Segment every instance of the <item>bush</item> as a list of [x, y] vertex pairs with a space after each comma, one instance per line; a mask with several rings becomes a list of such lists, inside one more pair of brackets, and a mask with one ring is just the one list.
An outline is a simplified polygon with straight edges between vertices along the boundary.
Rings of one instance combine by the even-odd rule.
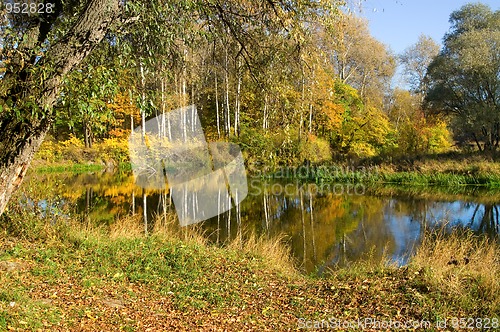
[[95, 143], [94, 147], [98, 153], [98, 157], [101, 161], [105, 162], [111, 159], [119, 163], [124, 163], [130, 161], [128, 147], [128, 143], [127, 139], [119, 138], [106, 138], [101, 142]]
[[331, 159], [332, 155], [329, 142], [325, 140], [310, 134], [306, 140], [301, 141], [298, 145], [298, 158], [300, 162], [306, 159], [314, 163], [318, 163], [326, 161]]
[[58, 150], [58, 144], [50, 137], [44, 141], [35, 155], [35, 159], [45, 161], [49, 163], [53, 163], [57, 161], [58, 161], [59, 155], [57, 148]]
[[42, 144], [35, 156], [35, 160], [42, 161], [51, 164], [55, 163], [59, 164], [70, 163], [76, 163], [80, 164], [87, 163], [108, 163], [111, 159], [116, 163], [124, 163], [129, 162], [128, 143], [127, 139], [123, 138], [107, 138], [101, 141], [95, 142], [92, 148], [85, 148], [83, 142], [75, 136], [70, 135], [69, 139], [64, 141], [56, 142], [52, 137], [48, 137]]

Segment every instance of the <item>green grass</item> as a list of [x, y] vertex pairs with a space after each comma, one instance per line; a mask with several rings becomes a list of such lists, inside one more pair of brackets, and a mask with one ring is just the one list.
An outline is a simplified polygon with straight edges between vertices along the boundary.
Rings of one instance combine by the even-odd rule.
[[324, 165], [306, 170], [300, 167], [287, 172], [278, 172], [270, 175], [267, 177], [282, 177], [299, 179], [305, 181], [340, 183], [360, 183], [372, 185], [384, 185], [388, 184], [406, 186], [435, 186], [448, 187], [471, 186], [482, 186], [490, 188], [500, 188], [500, 174], [489, 173], [471, 174], [463, 174], [457, 171], [442, 172], [434, 171], [397, 171], [375, 167], [359, 170], [352, 168], [344, 167], [337, 165], [328, 166]]
[[[87, 164], [73, 163], [65, 163], [63, 164], [39, 165], [34, 167], [34, 172], [43, 174], [46, 173], [62, 173], [66, 172], [78, 174], [82, 173], [103, 171], [105, 168], [105, 166], [101, 164], [85, 163]], [[122, 171], [132, 171], [132, 165], [128, 162], [122, 162], [118, 164], [117, 170]]]
[[[171, 222], [158, 222], [150, 236], [143, 236], [140, 219], [127, 217], [110, 226], [92, 227], [75, 220], [63, 220], [51, 225], [25, 211], [10, 210], [0, 221], [0, 261], [18, 265], [18, 269], [0, 272], [0, 329], [29, 330], [122, 330], [139, 331], [149, 327], [155, 330], [202, 330], [217, 329], [240, 330], [277, 330], [296, 329], [301, 318], [308, 320], [328, 320], [333, 317], [344, 321], [367, 317], [382, 320], [428, 320], [435, 322], [437, 318], [466, 317], [500, 317], [499, 273], [500, 268], [498, 244], [467, 234], [429, 234], [410, 265], [402, 268], [366, 262], [331, 272], [326, 278], [301, 275], [294, 266], [281, 239], [268, 239], [251, 236], [222, 248], [209, 245], [196, 229], [182, 229]], [[469, 264], [449, 265], [448, 261], [455, 258], [462, 259], [465, 254], [470, 260]]]
[[34, 169], [39, 173], [60, 173], [62, 172], [81, 173], [99, 171], [103, 170], [105, 167], [99, 164], [66, 164], [62, 165], [39, 166]]
[[296, 167], [287, 167], [263, 174], [262, 177], [269, 178], [298, 179], [304, 181], [339, 183], [361, 183], [374, 186], [379, 185], [424, 186], [458, 187], [469, 186], [481, 186], [494, 189], [500, 187], [500, 165], [498, 161], [498, 154], [484, 154], [449, 153], [437, 155], [407, 156], [398, 158], [388, 158], [384, 160], [380, 158], [375, 158], [364, 160], [352, 160], [348, 162], [334, 162], [308, 166], [303, 165]]

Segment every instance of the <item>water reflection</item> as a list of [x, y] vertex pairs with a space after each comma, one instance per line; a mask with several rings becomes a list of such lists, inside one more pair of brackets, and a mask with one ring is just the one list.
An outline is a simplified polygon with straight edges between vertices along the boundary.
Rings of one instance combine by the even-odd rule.
[[[229, 239], [243, 236], [248, 231], [271, 236], [284, 233], [297, 261], [306, 272], [316, 271], [321, 272], [334, 265], [346, 265], [361, 259], [379, 260], [385, 257], [403, 265], [412, 251], [418, 246], [424, 227], [436, 227], [444, 224], [448, 227], [466, 227], [498, 237], [500, 233], [499, 211], [500, 193], [488, 193], [472, 196], [458, 193], [443, 195], [425, 193], [391, 192], [382, 194], [374, 190], [364, 194], [317, 191], [315, 186], [293, 183], [265, 184], [253, 181], [251, 185], [260, 190], [250, 192], [241, 205], [204, 222], [203, 227], [211, 240], [217, 243], [223, 243]], [[24, 205], [28, 208], [35, 206], [41, 209], [52, 205], [47, 202], [53, 197], [58, 197], [58, 201], [71, 205], [82, 218], [96, 224], [110, 224], [124, 215], [139, 214], [144, 216], [145, 232], [151, 231], [156, 216], [167, 216], [175, 211], [169, 192], [143, 190], [135, 185], [131, 174], [88, 173], [84, 174], [32, 174], [23, 185], [24, 189], [40, 186], [47, 198], [36, 201], [24, 190], [29, 203]], [[286, 184], [287, 190], [277, 191], [272, 189]], [[214, 201], [221, 197], [213, 197]]]

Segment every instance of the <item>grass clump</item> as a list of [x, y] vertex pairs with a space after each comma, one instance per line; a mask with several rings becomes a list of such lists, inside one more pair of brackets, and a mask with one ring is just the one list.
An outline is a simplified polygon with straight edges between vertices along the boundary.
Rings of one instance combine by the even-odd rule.
[[478, 317], [493, 312], [500, 313], [500, 247], [498, 242], [487, 237], [477, 235], [468, 230], [459, 230], [448, 234], [442, 229], [437, 231], [430, 232], [424, 237], [423, 242], [413, 258], [411, 265], [416, 268], [425, 271], [424, 275], [426, 282], [434, 288], [438, 288], [450, 298], [458, 306], [473, 312]]
[[270, 269], [278, 271], [283, 275], [293, 275], [297, 273], [297, 269], [295, 267], [295, 263], [291, 255], [289, 248], [285, 245], [285, 236], [277, 236], [271, 239], [261, 236], [256, 236], [255, 233], [249, 233], [244, 238], [238, 237], [228, 244], [228, 250], [235, 251], [245, 254], [245, 255], [261, 261], [263, 265]]

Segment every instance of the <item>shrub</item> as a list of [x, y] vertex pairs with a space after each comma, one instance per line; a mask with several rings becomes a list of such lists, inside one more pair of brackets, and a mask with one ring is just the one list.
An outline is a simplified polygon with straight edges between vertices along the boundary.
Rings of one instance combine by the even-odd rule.
[[119, 163], [129, 162], [128, 140], [121, 138], [107, 138], [100, 142], [96, 143], [94, 147], [98, 154], [98, 158], [105, 162], [110, 159], [114, 160]]
[[307, 159], [314, 163], [323, 162], [332, 158], [332, 155], [329, 142], [323, 139], [318, 138], [314, 135], [310, 134], [306, 140], [301, 141], [298, 145], [298, 158], [300, 162]]

